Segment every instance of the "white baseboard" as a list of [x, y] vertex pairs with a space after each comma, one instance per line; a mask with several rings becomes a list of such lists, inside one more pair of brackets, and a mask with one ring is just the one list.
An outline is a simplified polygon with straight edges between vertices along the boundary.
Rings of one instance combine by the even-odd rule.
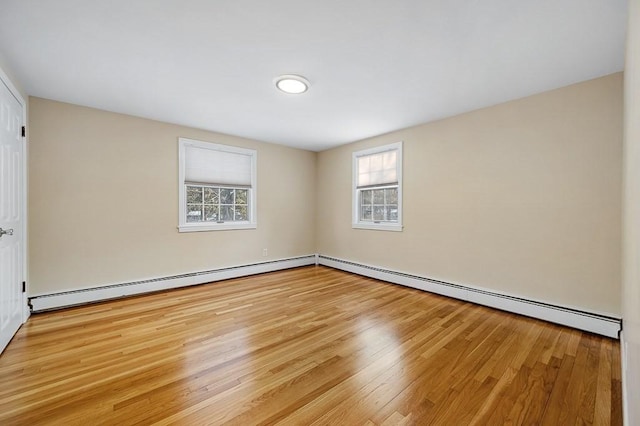
[[322, 255], [318, 255], [318, 264], [401, 285], [503, 310], [587, 331], [617, 339], [621, 328], [621, 319], [617, 317], [599, 314], [522, 298], [506, 294], [502, 294], [479, 288], [446, 282], [367, 265]]
[[315, 254], [304, 256], [218, 269], [172, 276], [155, 278], [125, 283], [121, 283], [83, 289], [47, 294], [34, 295], [29, 298], [32, 312], [39, 312], [119, 298], [146, 293], [188, 286], [223, 280], [274, 271], [309, 265], [314, 265], [318, 261]]

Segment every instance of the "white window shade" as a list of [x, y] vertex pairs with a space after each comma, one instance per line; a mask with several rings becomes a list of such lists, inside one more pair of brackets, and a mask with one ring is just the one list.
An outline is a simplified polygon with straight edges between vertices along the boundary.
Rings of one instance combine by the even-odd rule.
[[357, 184], [358, 188], [375, 185], [394, 184], [398, 182], [397, 161], [397, 150], [392, 150], [358, 157], [357, 164], [358, 169]]
[[186, 145], [185, 148], [185, 167], [184, 182], [236, 186], [243, 186], [250, 187], [252, 182], [252, 156], [241, 153], [229, 152]]

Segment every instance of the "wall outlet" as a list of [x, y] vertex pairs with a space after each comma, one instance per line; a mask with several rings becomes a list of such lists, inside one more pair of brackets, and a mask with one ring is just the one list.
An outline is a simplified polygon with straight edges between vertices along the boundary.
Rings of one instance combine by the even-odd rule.
[[267, 248], [264, 248], [262, 252], [262, 256], [265, 257], [267, 257], [268, 256], [268, 252]]

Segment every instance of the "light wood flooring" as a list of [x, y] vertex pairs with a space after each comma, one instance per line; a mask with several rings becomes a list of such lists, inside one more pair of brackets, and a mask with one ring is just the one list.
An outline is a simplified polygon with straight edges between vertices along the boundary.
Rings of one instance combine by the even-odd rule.
[[28, 424], [85, 425], [169, 424], [390, 425], [487, 425], [520, 424], [528, 425], [621, 424], [621, 398], [619, 344], [615, 340], [323, 267], [312, 266], [31, 316], [0, 357], [0, 425]]

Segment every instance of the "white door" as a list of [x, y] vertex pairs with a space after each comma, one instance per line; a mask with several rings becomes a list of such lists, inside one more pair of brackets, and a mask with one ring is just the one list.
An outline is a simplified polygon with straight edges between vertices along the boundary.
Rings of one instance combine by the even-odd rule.
[[22, 137], [23, 115], [22, 106], [0, 77], [0, 229], [0, 283], [0, 353], [5, 348], [22, 323], [24, 305], [22, 289], [23, 273], [23, 253], [24, 238], [23, 225], [24, 219], [23, 204], [24, 196], [23, 173], [23, 158], [24, 150]]

